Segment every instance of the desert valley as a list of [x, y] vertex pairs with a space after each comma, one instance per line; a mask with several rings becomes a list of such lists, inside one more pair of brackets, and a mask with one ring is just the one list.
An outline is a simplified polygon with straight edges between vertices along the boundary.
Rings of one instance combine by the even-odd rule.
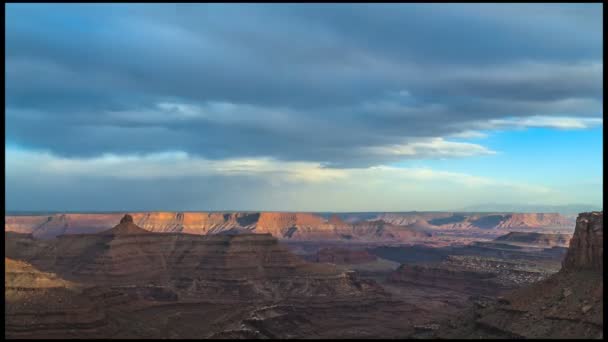
[[[254, 213], [148, 212], [5, 216], [5, 338], [373, 338], [579, 337], [596, 338], [603, 335], [603, 212], [581, 213], [576, 220], [557, 214], [477, 213], [358, 213], [334, 214], [262, 212]], [[527, 329], [530, 323], [543, 329]]]

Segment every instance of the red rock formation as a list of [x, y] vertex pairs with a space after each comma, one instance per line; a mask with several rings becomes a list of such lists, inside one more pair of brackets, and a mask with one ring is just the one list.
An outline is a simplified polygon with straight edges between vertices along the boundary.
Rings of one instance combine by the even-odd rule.
[[568, 246], [570, 240], [572, 236], [568, 234], [551, 234], [531, 232], [510, 232], [510, 233], [500, 236], [493, 241], [513, 243], [530, 245], [547, 247], [560, 246]]
[[334, 225], [340, 226], [344, 226], [348, 224], [337, 215], [338, 214], [334, 214], [328, 219], [328, 223]]
[[122, 214], [58, 214], [43, 216], [5, 216], [5, 231], [10, 231], [24, 233], [32, 233], [35, 238], [44, 239], [48, 239], [53, 238], [59, 235], [69, 234], [92, 233], [96, 233], [107, 229], [119, 223]]
[[558, 227], [569, 226], [573, 223], [569, 219], [558, 213], [515, 213], [506, 215], [504, 220], [496, 227], [501, 228], [507, 228], [528, 227], [532, 228], [547, 227]]
[[32, 233], [36, 227], [40, 226], [49, 217], [43, 216], [5, 216], [5, 231], [9, 231], [19, 233]]
[[94, 302], [83, 296], [77, 288], [77, 284], [65, 280], [52, 273], [40, 271], [27, 262], [5, 258], [5, 337], [18, 338], [22, 337], [37, 338], [45, 338], [56, 337], [53, 333], [67, 331], [71, 333], [88, 332], [94, 332], [107, 325], [107, 319], [105, 313], [96, 306]]
[[7, 241], [7, 255], [28, 261], [40, 267], [52, 270], [72, 280], [90, 284], [134, 285], [141, 284], [169, 284], [181, 291], [180, 296], [202, 296], [226, 300], [231, 298], [241, 300], [266, 298], [307, 293], [312, 295], [327, 291], [345, 294], [354, 294], [360, 291], [350, 281], [347, 275], [330, 265], [309, 264], [292, 254], [269, 234], [215, 235], [200, 235], [169, 233], [155, 234], [135, 226], [132, 216], [126, 215], [116, 227], [97, 234], [83, 234], [63, 235], [57, 239], [30, 244], [30, 248], [39, 250], [34, 254], [19, 248], [20, 242]]
[[449, 322], [446, 329], [442, 330], [436, 337], [445, 338], [502, 338], [500, 337], [569, 339], [576, 338], [603, 338], [603, 212], [579, 213], [573, 238], [560, 271], [546, 279], [508, 293], [499, 301], [485, 305], [468, 313], [464, 313], [454, 322]]
[[310, 233], [314, 230], [322, 236], [329, 230], [330, 226], [326, 224], [325, 220], [321, 217], [313, 214], [303, 213], [289, 213], [267, 212], [262, 212], [256, 226], [256, 232], [264, 232], [271, 233], [273, 236], [281, 238], [286, 237], [298, 236], [304, 234], [301, 232], [306, 232]]
[[589, 269], [597, 271], [603, 271], [603, 212], [591, 212], [589, 213], [583, 213], [578, 216], [576, 223], [575, 232], [570, 242], [570, 247], [563, 263], [563, 271], [575, 271]]
[[212, 234], [236, 228], [250, 230], [255, 229], [255, 224], [259, 218], [260, 213], [212, 213], [190, 212], [153, 212], [151, 213], [142, 213], [134, 214], [135, 222], [142, 228], [155, 232], [181, 232], [195, 234]]
[[448, 229], [469, 229], [474, 228], [489, 229], [500, 228], [504, 229], [521, 228], [564, 227], [572, 225], [571, 220], [566, 217], [556, 213], [490, 213], [486, 214], [448, 213], [443, 212], [439, 213], [417, 213], [388, 213], [379, 215], [378, 218], [393, 224], [406, 226], [414, 224], [417, 222], [426, 222], [432, 226]]
[[[237, 312], [265, 308], [277, 303], [291, 307], [294, 303], [306, 308], [311, 301], [325, 308], [334, 309], [343, 302], [359, 308], [362, 304], [372, 307], [387, 295], [374, 282], [359, 279], [351, 272], [344, 272], [332, 265], [306, 263], [281, 246], [270, 234], [204, 235], [173, 233], [152, 233], [138, 227], [130, 215], [126, 215], [115, 228], [96, 234], [79, 234], [65, 235], [49, 240], [34, 239], [30, 236], [16, 233], [5, 234], [5, 255], [20, 262], [6, 260], [5, 277], [5, 337], [13, 338], [18, 337], [114, 337], [118, 336], [143, 337], [167, 337], [165, 333], [171, 324], [170, 317], [180, 319], [179, 326], [189, 330], [177, 335], [190, 337], [219, 331], [233, 324], [242, 325], [233, 314]], [[219, 312], [221, 316], [215, 324], [209, 324], [210, 332], [199, 328], [202, 318]], [[163, 328], [157, 330], [157, 322], [141, 320], [134, 324], [143, 312], [165, 318], [159, 320]]]
[[[377, 219], [360, 221], [352, 223], [346, 222], [335, 214], [327, 221], [319, 215], [310, 213], [289, 213], [279, 212], [245, 213], [241, 212], [223, 213], [183, 212], [132, 213], [134, 223], [144, 229], [154, 232], [174, 232], [204, 235], [231, 232], [242, 232], [269, 233], [280, 239], [307, 240], [379, 240], [408, 241], [413, 238], [423, 238], [422, 232], [437, 229], [490, 229], [499, 228], [510, 229], [518, 227], [536, 228], [563, 224], [566, 219], [556, 214], [496, 214], [470, 215], [446, 213], [393, 213], [377, 215]], [[32, 233], [35, 238], [48, 239], [61, 235], [89, 233], [96, 233], [118, 224], [122, 214], [116, 213], [107, 214], [58, 214], [47, 216], [5, 216], [5, 231]]]
[[428, 213], [416, 212], [411, 213], [384, 213], [379, 215], [375, 218], [395, 225], [406, 226], [413, 224], [417, 221], [421, 220], [425, 221], [429, 221], [435, 219], [447, 218], [453, 216], [453, 213], [447, 212], [436, 212]]
[[142, 234], [150, 234], [151, 232], [147, 230], [143, 229], [139, 227], [133, 223], [133, 217], [127, 213], [120, 221], [120, 223], [110, 230], [104, 231], [97, 234], [108, 235], [121, 235]]

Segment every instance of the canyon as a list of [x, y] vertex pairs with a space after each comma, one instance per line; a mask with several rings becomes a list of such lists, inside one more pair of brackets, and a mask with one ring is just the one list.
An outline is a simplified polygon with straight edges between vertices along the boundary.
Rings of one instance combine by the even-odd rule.
[[[349, 311], [351, 307], [364, 307], [377, 312], [379, 321], [383, 318], [382, 310], [387, 310], [387, 294], [375, 283], [360, 279], [352, 272], [345, 272], [329, 265], [305, 262], [280, 245], [270, 234], [200, 235], [177, 233], [153, 233], [135, 225], [130, 215], [125, 215], [115, 228], [94, 234], [62, 235], [56, 239], [46, 240], [35, 239], [32, 235], [12, 232], [5, 234], [5, 258], [6, 338], [31, 337], [138, 337], [161, 336], [183, 337], [244, 336], [273, 336], [255, 329], [255, 317], [265, 311], [264, 317], [277, 316], [268, 309], [289, 311], [298, 306], [326, 311], [331, 315], [337, 311]], [[176, 332], [177, 326], [168, 320], [162, 333], [157, 330], [159, 326], [136, 322], [141, 318], [159, 315], [177, 318], [185, 312], [190, 325]], [[197, 316], [212, 311], [219, 315], [217, 324], [206, 328], [204, 335], [200, 335], [202, 326], [193, 323]], [[221, 315], [235, 316], [221, 321]], [[233, 310], [236, 303], [241, 310]]]
[[576, 221], [576, 228], [560, 270], [547, 278], [524, 287], [512, 291], [499, 298], [489, 298], [470, 309], [457, 321], [453, 319], [445, 323], [444, 329], [439, 329], [434, 337], [445, 338], [588, 338], [603, 339], [603, 212], [580, 213]]
[[[5, 338], [435, 338], [600, 336], [602, 327], [603, 213], [583, 213], [577, 218], [574, 231], [563, 217], [546, 214], [470, 214], [432, 213], [313, 214], [293, 213], [172, 213], [13, 215], [5, 216]], [[525, 333], [531, 327], [525, 319], [544, 327], [536, 334]]]
[[[340, 240], [363, 241], [413, 241], [426, 239], [434, 232], [477, 232], [481, 234], [497, 235], [506, 230], [522, 229], [526, 230], [571, 231], [573, 221], [557, 213], [510, 213], [506, 214], [494, 213], [421, 213], [415, 212], [401, 213], [332, 214], [328, 216], [320, 213], [244, 212], [208, 213], [202, 212], [145, 212], [143, 213], [131, 213], [135, 224], [144, 229], [153, 232], [167, 232], [205, 235], [227, 233], [269, 233], [281, 240]], [[20, 233], [31, 233], [35, 238], [48, 239], [61, 235], [97, 233], [118, 224], [124, 213], [60, 213], [48, 215], [5, 215], [5, 230]]]

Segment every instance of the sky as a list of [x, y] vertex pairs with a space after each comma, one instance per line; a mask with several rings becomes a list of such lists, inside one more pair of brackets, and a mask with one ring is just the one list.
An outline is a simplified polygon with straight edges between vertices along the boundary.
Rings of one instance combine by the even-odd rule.
[[603, 4], [6, 4], [5, 95], [6, 209], [51, 211], [172, 210], [382, 211], [451, 210], [490, 203], [533, 205], [585, 204], [602, 207], [603, 75]]

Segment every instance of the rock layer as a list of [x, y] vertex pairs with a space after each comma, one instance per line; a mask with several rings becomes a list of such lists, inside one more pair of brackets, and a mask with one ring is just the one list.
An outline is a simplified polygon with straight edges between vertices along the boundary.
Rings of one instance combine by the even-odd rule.
[[65, 280], [52, 273], [40, 271], [28, 263], [5, 257], [5, 337], [52, 337], [56, 331], [65, 331], [93, 333], [107, 326], [107, 318], [104, 312], [92, 301], [81, 293], [76, 284]]
[[[300, 259], [279, 244], [271, 234], [201, 235], [166, 233], [155, 234], [140, 228], [132, 222], [133, 218], [126, 216], [115, 228], [95, 234], [84, 234], [62, 235], [58, 239], [37, 242], [26, 236], [19, 236], [16, 241], [7, 241], [6, 255], [23, 260], [65, 276], [71, 280], [91, 284], [121, 285], [158, 284], [169, 286], [184, 296], [207, 296], [218, 299], [274, 299], [300, 295], [356, 295], [362, 293], [353, 277], [327, 265], [310, 264]], [[28, 251], [18, 247], [24, 243], [30, 243]]]
[[[386, 301], [388, 296], [375, 282], [358, 278], [354, 272], [343, 271], [332, 265], [305, 262], [284, 248], [271, 234], [203, 235], [176, 233], [153, 233], [138, 227], [134, 222], [137, 217], [126, 215], [114, 228], [94, 234], [63, 235], [51, 240], [34, 239], [30, 234], [5, 233], [6, 256], [5, 281], [5, 337], [13, 338], [18, 337], [167, 337], [173, 336], [202, 337], [219, 333], [234, 325], [240, 326], [239, 316], [246, 317], [247, 312], [278, 303], [287, 307], [297, 304], [306, 308], [313, 302], [324, 308], [342, 309], [337, 303], [347, 303], [354, 306], [364, 305], [375, 307], [379, 301]], [[222, 315], [209, 324], [200, 322], [202, 316], [214, 311]], [[187, 330], [166, 335], [172, 328], [172, 319]], [[143, 314], [159, 318], [158, 324], [138, 319]], [[266, 336], [258, 331], [257, 336]], [[157, 329], [161, 324], [164, 330]]]
[[582, 213], [578, 216], [574, 234], [561, 270], [549, 278], [509, 293], [497, 301], [490, 300], [482, 306], [463, 313], [459, 319], [447, 322], [435, 337], [446, 338], [597, 338], [603, 339], [603, 212]]
[[[183, 233], [203, 235], [251, 233], [269, 233], [278, 239], [297, 240], [350, 240], [373, 241], [406, 241], [424, 238], [431, 235], [419, 229], [398, 226], [379, 220], [348, 223], [338, 219], [325, 220], [322, 216], [310, 213], [281, 213], [277, 212], [243, 213], [156, 212], [150, 213], [132, 213], [133, 223], [147, 231], [161, 233]], [[97, 233], [119, 223], [122, 214], [113, 213], [109, 214], [60, 214], [48, 216], [5, 216], [5, 231], [31, 233], [35, 238], [48, 239], [63, 235]]]
[[577, 218], [575, 232], [570, 243], [570, 247], [563, 264], [564, 271], [575, 271], [589, 269], [596, 271], [603, 271], [603, 212], [581, 213]]
[[557, 213], [486, 213], [482, 214], [470, 213], [448, 213], [443, 212], [439, 213], [388, 213], [379, 215], [377, 218], [393, 224], [407, 226], [415, 223], [429, 225], [446, 229], [513, 229], [520, 228], [567, 227], [572, 224], [571, 220], [564, 216]]
[[494, 241], [513, 243], [528, 245], [548, 247], [559, 246], [568, 246], [572, 236], [568, 234], [550, 234], [531, 232], [511, 232], [495, 239]]

